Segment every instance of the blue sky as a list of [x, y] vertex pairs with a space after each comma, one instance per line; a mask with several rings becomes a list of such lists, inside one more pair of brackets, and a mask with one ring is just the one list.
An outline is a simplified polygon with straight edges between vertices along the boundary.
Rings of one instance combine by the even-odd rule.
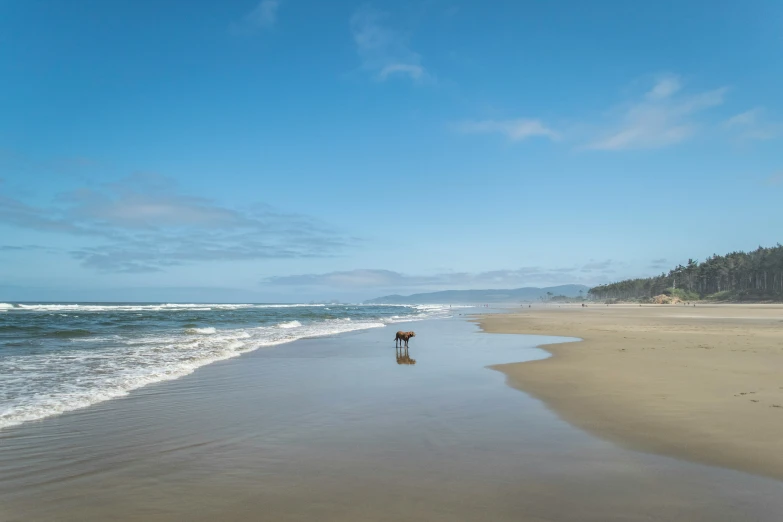
[[0, 300], [296, 301], [306, 299], [355, 299], [449, 288], [500, 288], [571, 283], [595, 284], [626, 277], [652, 275], [688, 259], [779, 243], [783, 224], [783, 4], [777, 1], [546, 2], [408, 1], [383, 2], [283, 0], [216, 2], [166, 2], [1, 0], [0, 15]]

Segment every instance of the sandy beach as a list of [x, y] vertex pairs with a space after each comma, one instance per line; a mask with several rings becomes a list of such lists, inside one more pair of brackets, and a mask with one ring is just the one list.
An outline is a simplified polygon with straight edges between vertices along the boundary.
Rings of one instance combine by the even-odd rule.
[[[626, 449], [573, 427], [535, 398], [505, 385], [505, 375], [487, 368], [492, 364], [536, 360], [548, 355], [536, 345], [566, 340], [558, 337], [485, 334], [463, 318], [408, 323], [265, 348], [200, 368], [188, 376], [138, 389], [124, 397], [0, 431], [0, 521], [87, 521], [252, 520], [417, 521], [602, 522], [707, 520], [711, 522], [778, 521], [783, 508], [783, 481]], [[406, 359], [395, 352], [393, 330], [416, 330]], [[530, 368], [548, 365], [531, 361]]]
[[536, 305], [505, 315], [485, 316], [478, 321], [484, 332], [515, 333], [577, 337], [583, 341], [544, 346], [553, 356], [547, 360], [493, 366], [507, 375], [508, 383], [540, 399], [565, 420], [589, 432], [629, 448], [762, 475], [783, 481], [783, 305], [739, 305], [655, 306], [589, 304], [585, 309], [578, 305]]

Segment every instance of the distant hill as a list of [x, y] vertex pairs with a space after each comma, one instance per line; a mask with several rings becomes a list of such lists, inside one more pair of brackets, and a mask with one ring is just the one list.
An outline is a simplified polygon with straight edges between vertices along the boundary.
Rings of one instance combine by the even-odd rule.
[[513, 289], [465, 290], [451, 290], [427, 293], [412, 294], [408, 296], [394, 295], [389, 295], [365, 301], [365, 304], [423, 304], [434, 303], [443, 304], [486, 303], [509, 303], [535, 301], [542, 297], [547, 298], [549, 293], [554, 296], [580, 297], [580, 289], [586, 298], [589, 287], [582, 285], [562, 285], [542, 288], [532, 287]]

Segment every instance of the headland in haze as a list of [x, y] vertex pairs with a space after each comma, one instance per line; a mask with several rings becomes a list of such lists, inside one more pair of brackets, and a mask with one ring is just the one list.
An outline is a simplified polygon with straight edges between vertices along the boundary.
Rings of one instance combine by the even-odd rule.
[[399, 295], [389, 295], [368, 300], [363, 303], [367, 304], [426, 304], [430, 303], [451, 304], [502, 303], [532, 302], [561, 296], [569, 298], [577, 298], [588, 294], [589, 286], [575, 284], [569, 284], [542, 288], [534, 287], [528, 287], [513, 289], [459, 290], [451, 290], [413, 294], [405, 296]]

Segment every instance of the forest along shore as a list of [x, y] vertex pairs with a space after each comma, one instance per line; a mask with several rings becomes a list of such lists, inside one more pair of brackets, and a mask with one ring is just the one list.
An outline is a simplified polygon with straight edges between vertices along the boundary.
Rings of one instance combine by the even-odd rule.
[[686, 265], [680, 265], [659, 276], [624, 280], [591, 288], [588, 293], [594, 298], [602, 301], [607, 300], [649, 302], [662, 294], [675, 297], [683, 301], [707, 300], [712, 302], [735, 303], [783, 303], [783, 245], [768, 248], [761, 247], [751, 252], [734, 252], [724, 256], [714, 255], [701, 262], [690, 259]]
[[554, 357], [539, 361], [493, 366], [508, 376], [508, 383], [542, 400], [566, 420], [587, 431], [630, 448], [758, 474], [783, 480], [783, 376], [783, 305], [712, 305], [692, 307], [594, 304], [587, 307], [534, 308], [511, 314], [483, 316], [476, 320], [485, 332], [551, 335], [577, 337], [584, 341], [544, 346]]

